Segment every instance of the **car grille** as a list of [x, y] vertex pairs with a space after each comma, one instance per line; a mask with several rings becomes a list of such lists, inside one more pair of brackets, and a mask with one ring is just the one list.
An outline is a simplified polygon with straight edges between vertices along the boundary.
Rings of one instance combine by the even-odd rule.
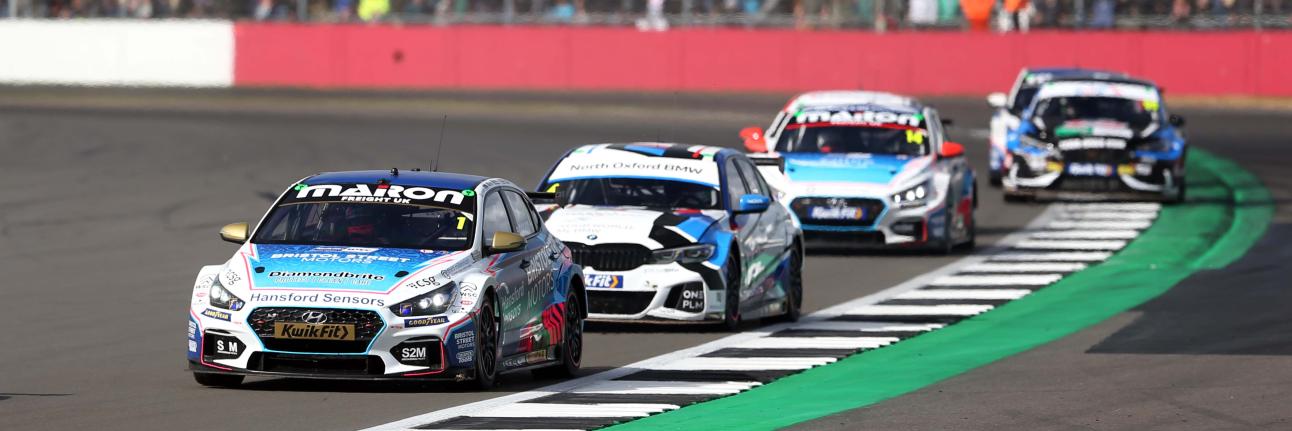
[[[838, 198], [816, 197], [806, 197], [793, 200], [790, 207], [802, 222], [808, 224], [831, 226], [873, 226], [887, 206], [882, 200], [870, 198]], [[864, 213], [861, 219], [854, 220], [818, 219], [811, 217], [811, 207], [847, 207], [862, 208]]]
[[1062, 152], [1064, 162], [1118, 164], [1131, 162], [1131, 153], [1125, 150], [1089, 149], [1084, 150], [1075, 150]]
[[611, 244], [587, 245], [575, 243], [565, 243], [571, 249], [573, 260], [577, 263], [585, 267], [603, 271], [625, 271], [634, 269], [646, 263], [651, 254], [651, 250], [642, 245], [634, 244]]
[[385, 371], [384, 364], [378, 356], [318, 356], [264, 352], [254, 352], [249, 359], [247, 369], [254, 371], [292, 373], [315, 375], [361, 376], [359, 375], [382, 375]]
[[[377, 312], [369, 310], [335, 309], [295, 307], [265, 307], [253, 310], [248, 318], [248, 323], [260, 339], [266, 349], [287, 352], [322, 353], [364, 353], [375, 336], [385, 327]], [[333, 324], [354, 324], [355, 339], [343, 341], [330, 340], [279, 339], [274, 337], [274, 322], [303, 322], [301, 315], [307, 312], [321, 312], [327, 316], [326, 323]]]
[[1093, 177], [1062, 177], [1054, 189], [1068, 191], [1107, 192], [1123, 191], [1127, 189], [1118, 178], [1114, 177], [1109, 178]]
[[596, 291], [590, 290], [586, 292], [589, 305], [588, 313], [631, 315], [640, 313], [646, 310], [655, 296], [655, 292], [621, 291]]

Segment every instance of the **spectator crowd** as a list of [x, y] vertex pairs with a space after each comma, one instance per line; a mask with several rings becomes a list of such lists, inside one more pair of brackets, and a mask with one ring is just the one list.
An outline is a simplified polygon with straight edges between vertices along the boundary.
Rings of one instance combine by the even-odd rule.
[[645, 30], [664, 30], [672, 26], [729, 26], [874, 29], [880, 31], [907, 28], [962, 28], [1025, 31], [1036, 28], [1218, 28], [1233, 27], [1292, 28], [1292, 0], [0, 0], [0, 16], [59, 18], [207, 18], [265, 20], [297, 20], [331, 22], [396, 22], [446, 24], [465, 23], [633, 25]]

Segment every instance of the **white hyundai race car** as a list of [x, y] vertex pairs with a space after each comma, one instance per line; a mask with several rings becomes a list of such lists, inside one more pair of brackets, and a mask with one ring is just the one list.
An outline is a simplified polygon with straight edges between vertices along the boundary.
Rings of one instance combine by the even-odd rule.
[[887, 93], [855, 91], [808, 92], [792, 99], [765, 131], [755, 126], [740, 132], [753, 159], [772, 157], [774, 161], [760, 162], [762, 172], [800, 221], [809, 246], [840, 247], [845, 248], [887, 246], [925, 247], [947, 253], [955, 246], [975, 243], [976, 186], [974, 172], [966, 161], [960, 144], [947, 140], [938, 111], [912, 99]]
[[222, 239], [242, 245], [225, 264], [202, 267], [193, 289], [189, 313], [187, 358], [198, 384], [235, 387], [247, 376], [365, 379], [434, 379], [473, 380], [481, 387], [492, 387], [499, 372], [527, 369], [558, 375], [572, 375], [580, 367], [586, 299], [581, 268], [572, 261], [569, 249], [548, 232], [523, 191], [506, 180], [442, 173], [391, 170], [324, 173], [303, 179], [284, 192], [253, 231], [244, 223], [228, 225], [221, 232]]

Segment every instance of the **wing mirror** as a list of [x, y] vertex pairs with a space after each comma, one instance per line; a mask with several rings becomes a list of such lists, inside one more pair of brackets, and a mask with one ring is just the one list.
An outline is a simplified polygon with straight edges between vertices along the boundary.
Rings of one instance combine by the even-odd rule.
[[1184, 117], [1177, 115], [1173, 114], [1168, 117], [1168, 121], [1172, 126], [1177, 127], [1183, 127], [1186, 122]]
[[740, 130], [740, 136], [743, 140], [745, 149], [749, 152], [754, 153], [762, 153], [767, 152], [767, 147], [762, 129], [757, 126], [750, 126]]
[[249, 223], [241, 222], [226, 225], [221, 228], [219, 233], [222, 240], [238, 244], [243, 244], [248, 240]]
[[523, 249], [526, 244], [525, 238], [515, 233], [500, 231], [494, 233], [489, 246], [487, 248], [488, 254], [493, 254], [517, 251]]
[[1005, 107], [1007, 103], [1007, 95], [1003, 93], [999, 92], [993, 92], [988, 95], [986, 99], [989, 105], [994, 108], [1001, 109]]
[[952, 158], [964, 156], [964, 150], [963, 145], [955, 142], [947, 141], [942, 144], [942, 146], [939, 155], [942, 158]]
[[757, 194], [745, 194], [740, 197], [735, 209], [733, 209], [733, 213], [737, 214], [758, 213], [766, 211], [771, 206], [771, 200], [768, 196]]

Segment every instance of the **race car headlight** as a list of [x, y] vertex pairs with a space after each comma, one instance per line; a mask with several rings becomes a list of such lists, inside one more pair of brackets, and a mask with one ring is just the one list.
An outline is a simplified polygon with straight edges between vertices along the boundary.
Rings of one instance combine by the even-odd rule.
[[695, 245], [663, 249], [653, 251], [647, 264], [665, 264], [674, 262], [683, 263], [694, 263], [706, 261], [713, 255], [715, 248], [712, 244], [699, 244]]
[[214, 277], [208, 292], [209, 302], [214, 307], [236, 311], [240, 310], [245, 305], [244, 301], [231, 293], [223, 286], [218, 275]]
[[1020, 134], [1019, 141], [1021, 148], [1038, 150], [1048, 152], [1054, 149], [1054, 145], [1050, 143], [1028, 135]]
[[928, 201], [931, 196], [932, 185], [929, 181], [898, 193], [891, 195], [891, 199], [892, 203], [900, 207], [912, 207], [924, 205]]
[[456, 284], [451, 282], [434, 290], [388, 307], [393, 313], [399, 316], [420, 316], [442, 314], [446, 312], [449, 307]]

